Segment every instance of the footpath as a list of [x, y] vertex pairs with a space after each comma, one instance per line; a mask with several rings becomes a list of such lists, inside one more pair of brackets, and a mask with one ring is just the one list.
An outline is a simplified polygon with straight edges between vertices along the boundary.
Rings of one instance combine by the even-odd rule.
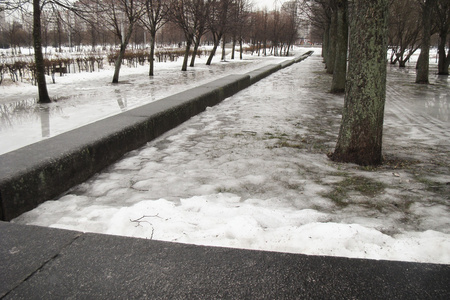
[[[64, 230], [0, 222], [0, 299], [299, 299], [450, 299], [450, 265], [446, 265], [320, 256], [200, 246]], [[229, 77], [166, 99], [164, 103], [157, 103], [85, 127], [40, 143], [0, 156], [0, 188], [1, 218], [6, 221], [50, 198], [78, 182], [82, 181], [132, 149], [176, 126], [184, 120], [279, 69], [289, 66], [294, 61], [281, 65], [268, 67], [243, 76]]]

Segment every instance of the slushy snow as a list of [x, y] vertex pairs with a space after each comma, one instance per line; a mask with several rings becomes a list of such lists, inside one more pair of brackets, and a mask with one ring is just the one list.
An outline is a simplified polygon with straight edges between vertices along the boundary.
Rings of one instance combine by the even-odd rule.
[[[132, 152], [88, 181], [73, 188], [59, 199], [48, 201], [17, 218], [13, 222], [76, 230], [184, 243], [309, 254], [450, 264], [450, 222], [448, 194], [434, 191], [432, 187], [447, 191], [450, 180], [448, 155], [450, 151], [449, 98], [448, 80], [432, 75], [433, 86], [419, 86], [414, 84], [413, 68], [402, 71], [389, 67], [384, 140], [384, 152], [387, 163], [380, 168], [368, 169], [354, 165], [334, 163], [327, 158], [326, 153], [333, 150], [339, 129], [343, 96], [328, 94], [331, 77], [324, 72], [319, 49], [307, 60], [278, 72], [198, 115], [143, 147]], [[128, 89], [139, 95], [138, 87], [130, 80]], [[426, 177], [418, 172], [426, 169]], [[298, 49], [300, 54], [310, 49]]]

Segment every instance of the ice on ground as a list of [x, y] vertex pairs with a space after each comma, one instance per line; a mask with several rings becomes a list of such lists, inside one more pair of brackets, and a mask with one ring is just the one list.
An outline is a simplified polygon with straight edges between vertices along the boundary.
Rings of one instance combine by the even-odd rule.
[[195, 68], [190, 68], [185, 72], [181, 72], [181, 60], [174, 62], [155, 62], [155, 76], [148, 77], [148, 65], [133, 67], [121, 67], [119, 84], [112, 84], [113, 66], [105, 65], [103, 70], [92, 72], [70, 73], [62, 77], [56, 75], [56, 83], [52, 85], [50, 77], [47, 78], [47, 88], [54, 103], [46, 104], [37, 104], [37, 87], [32, 85], [28, 82], [17, 82], [10, 85], [0, 84], [0, 141], [0, 155], [30, 144], [65, 132], [141, 105], [149, 103], [230, 74], [241, 74], [265, 65], [285, 61], [287, 57], [265, 57], [246, 54], [243, 60], [234, 60], [220, 61], [216, 58], [210, 66], [206, 66], [206, 57], [197, 58]]
[[185, 243], [310, 254], [450, 264], [449, 179], [450, 128], [447, 111], [428, 110], [422, 106], [432, 101], [444, 101], [441, 95], [448, 95], [448, 82], [433, 82], [441, 93], [437, 100], [433, 91], [421, 93], [423, 87], [411, 84], [411, 74], [389, 70], [384, 143], [385, 164], [377, 168], [362, 168], [355, 165], [330, 162], [326, 155], [333, 147], [338, 135], [343, 97], [327, 93], [332, 78], [324, 72], [319, 50], [313, 56], [302, 62], [280, 71], [200, 114], [143, 147], [129, 153], [122, 159], [88, 181], [72, 189], [58, 201], [49, 201], [18, 218], [14, 222]]

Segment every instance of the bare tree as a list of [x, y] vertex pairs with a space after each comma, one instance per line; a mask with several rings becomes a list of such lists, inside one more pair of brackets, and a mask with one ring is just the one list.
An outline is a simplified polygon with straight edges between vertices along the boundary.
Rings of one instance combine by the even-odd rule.
[[187, 71], [187, 67], [190, 49], [193, 42], [196, 31], [196, 26], [195, 17], [192, 13], [192, 0], [171, 0], [168, 11], [168, 16], [169, 20], [178, 26], [183, 31], [186, 45], [182, 68], [181, 71]]
[[119, 83], [119, 78], [120, 70], [125, 52], [133, 32], [134, 27], [141, 18], [145, 11], [145, 7], [140, 0], [105, 0], [101, 1], [97, 0], [98, 7], [102, 8], [102, 13], [101, 15], [103, 19], [109, 26], [111, 30], [119, 40], [120, 46], [120, 50], [115, 62], [115, 68], [112, 83]]
[[347, 17], [348, 9], [348, 5], [347, 0], [336, 0], [335, 15], [336, 13], [336, 40], [335, 59], [334, 66], [332, 83], [331, 88], [331, 93], [343, 93], [345, 89], [347, 62], [348, 36], [348, 21]]
[[421, 21], [422, 25], [422, 37], [420, 47], [421, 49], [417, 64], [416, 83], [429, 84], [429, 57], [430, 43], [432, 32], [432, 16], [433, 6], [434, 8], [438, 0], [417, 0], [420, 6], [422, 15]]
[[331, 68], [330, 62], [332, 55], [329, 55], [330, 45], [330, 37], [331, 17], [332, 13], [331, 6], [331, 0], [318, 0], [314, 1], [304, 1], [302, 7], [303, 12], [307, 15], [313, 27], [317, 32], [322, 34], [322, 55], [326, 69]]
[[45, 76], [45, 69], [44, 60], [42, 52], [41, 31], [41, 12], [42, 8], [40, 0], [33, 0], [33, 38], [34, 52], [36, 71], [36, 76], [38, 89], [39, 101], [41, 103], [50, 103], [51, 101], [48, 93]]
[[156, 38], [156, 34], [159, 29], [165, 24], [166, 20], [166, 11], [165, 0], [145, 0], [144, 4], [145, 6], [145, 14], [142, 16], [141, 21], [145, 28], [149, 31], [150, 35], [150, 54], [149, 61], [150, 65], [149, 72], [149, 76], [154, 76], [154, 58]]
[[[42, 51], [42, 26], [41, 22], [42, 12], [45, 5], [52, 5], [75, 11], [77, 11], [73, 5], [73, 2], [69, 0], [33, 0], [31, 4], [32, 11], [33, 27], [32, 32], [35, 63], [35, 69], [38, 92], [39, 103], [47, 103], [51, 102], [48, 92], [46, 84], [44, 59]], [[19, 10], [26, 11], [31, 1], [25, 0], [10, 0], [4, 2], [5, 7], [10, 10]]]
[[389, 20], [389, 44], [392, 50], [391, 61], [392, 65], [399, 61], [399, 67], [405, 67], [406, 63], [420, 46], [420, 39], [421, 27], [418, 3], [414, 0], [397, 0], [391, 2]]
[[24, 29], [23, 28], [23, 24], [20, 23], [16, 21], [12, 21], [14, 22], [7, 24], [5, 30], [4, 29], [5, 36], [13, 52], [20, 53], [20, 45], [26, 42], [26, 33]]
[[[34, 52], [35, 64], [36, 81], [37, 81], [39, 103], [51, 103], [46, 84], [45, 73], [44, 59], [42, 51], [41, 19], [41, 16], [43, 5], [47, 2], [39, 0], [33, 0], [31, 4], [33, 18], [33, 28], [32, 32]], [[6, 1], [3, 3], [5, 8], [9, 10], [14, 10], [27, 11], [29, 2], [20, 0], [12, 0], [10, 1]]]
[[209, 13], [210, 2], [203, 0], [193, 0], [191, 8], [194, 19], [195, 26], [194, 37], [194, 46], [193, 53], [191, 58], [190, 67], [194, 67], [195, 60], [201, 40], [202, 36], [206, 33], [207, 29], [206, 24]]
[[250, 6], [248, 0], [236, 0], [235, 11], [234, 33], [235, 39], [239, 42], [240, 52], [240, 59], [243, 60], [243, 43], [246, 33], [247, 35], [248, 30], [250, 15]]
[[285, 30], [284, 25], [285, 27], [285, 23], [282, 22], [281, 14], [280, 10], [276, 9], [270, 13], [269, 24], [268, 22], [270, 36], [269, 34], [269, 36], [271, 43], [271, 53], [273, 53], [273, 55], [277, 56], [279, 55], [280, 37], [284, 31]]
[[210, 12], [209, 17], [207, 21], [207, 27], [213, 37], [213, 48], [208, 59], [206, 64], [210, 65], [215, 54], [218, 46], [223, 36], [227, 29], [227, 20], [229, 15], [229, 11], [232, 0], [211, 0], [210, 7]]
[[[435, 8], [436, 22], [438, 32], [439, 36], [438, 55], [439, 60], [438, 63], [438, 75], [449, 75], [450, 55], [450, 2], [447, 0], [437, 0], [437, 4]], [[447, 52], [445, 51], [447, 46]]]
[[298, 0], [294, 0], [296, 1], [291, 1], [286, 3], [282, 7], [283, 17], [282, 19], [285, 24], [284, 27], [283, 37], [282, 39], [285, 44], [286, 42], [286, 54], [288, 57], [290, 48], [299, 37], [298, 32], [300, 26], [301, 20], [299, 16], [300, 4]]
[[319, 0], [304, 3], [302, 7], [309, 18], [313, 26], [323, 32], [322, 54], [326, 65], [327, 74], [333, 74], [331, 89], [331, 93], [343, 93], [345, 89], [347, 66], [348, 36], [348, 12], [349, 0]]

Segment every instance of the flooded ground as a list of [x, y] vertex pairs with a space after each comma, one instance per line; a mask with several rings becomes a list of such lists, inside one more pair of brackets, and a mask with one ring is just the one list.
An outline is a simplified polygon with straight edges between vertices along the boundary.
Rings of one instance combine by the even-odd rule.
[[57, 135], [62, 133], [144, 104], [149, 103], [230, 74], [241, 74], [272, 63], [278, 63], [288, 58], [284, 57], [266, 57], [246, 55], [244, 60], [215, 61], [210, 66], [206, 66], [206, 57], [197, 58], [196, 67], [190, 68], [185, 72], [181, 72], [181, 59], [176, 62], [156, 63], [154, 77], [148, 77], [148, 65], [131, 68], [124, 65], [121, 69], [120, 84], [111, 84], [113, 71], [111, 66], [107, 66], [99, 72], [70, 73], [62, 77], [56, 75], [56, 84], [52, 84], [50, 77], [47, 78], [49, 94], [54, 102], [50, 104], [37, 104], [37, 87], [25, 82], [18, 82], [14, 83], [5, 81], [0, 87], [0, 141], [0, 154], [8, 152], [49, 137]]

